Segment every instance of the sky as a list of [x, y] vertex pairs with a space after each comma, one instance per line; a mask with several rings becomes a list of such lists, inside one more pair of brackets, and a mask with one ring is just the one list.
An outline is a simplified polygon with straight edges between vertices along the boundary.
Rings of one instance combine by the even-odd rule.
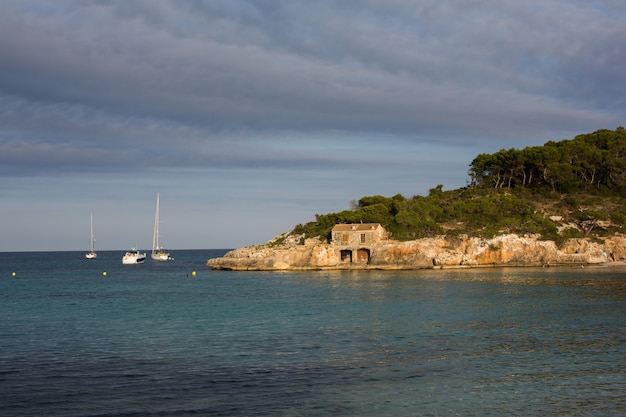
[[626, 123], [626, 3], [621, 0], [470, 0], [466, 1], [350, 0], [290, 1], [276, 0], [151, 0], [89, 1], [0, 0], [0, 251], [88, 250], [89, 220], [93, 212], [97, 250], [151, 249], [156, 199], [160, 193], [160, 243], [171, 249], [217, 249], [262, 244], [297, 225], [315, 220], [315, 215], [343, 211], [362, 196], [425, 195], [440, 183], [445, 190], [467, 186], [469, 165], [477, 155], [562, 140], [600, 129], [613, 129]]

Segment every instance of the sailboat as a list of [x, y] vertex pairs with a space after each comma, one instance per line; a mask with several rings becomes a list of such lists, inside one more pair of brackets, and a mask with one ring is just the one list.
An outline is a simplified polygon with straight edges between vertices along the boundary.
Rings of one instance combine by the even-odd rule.
[[151, 257], [153, 260], [162, 261], [166, 261], [174, 259], [167, 250], [159, 246], [159, 225], [160, 197], [158, 192], [157, 197], [155, 217], [154, 229], [152, 250]]
[[85, 254], [86, 259], [95, 259], [97, 258], [97, 254], [94, 249], [94, 245], [95, 241], [93, 229], [93, 216], [91, 212], [90, 215], [90, 243], [91, 251]]

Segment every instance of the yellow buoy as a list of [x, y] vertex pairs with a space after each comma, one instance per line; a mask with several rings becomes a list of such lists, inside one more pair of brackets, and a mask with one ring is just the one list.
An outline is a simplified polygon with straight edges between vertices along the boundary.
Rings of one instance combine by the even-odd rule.
[[108, 275], [107, 274], [107, 272], [105, 271], [101, 274], [104, 276]]
[[16, 276], [16, 272], [12, 272], [11, 276], [12, 275], [14, 278]]
[[196, 277], [194, 276], [196, 276], [196, 271], [192, 271], [192, 276]]

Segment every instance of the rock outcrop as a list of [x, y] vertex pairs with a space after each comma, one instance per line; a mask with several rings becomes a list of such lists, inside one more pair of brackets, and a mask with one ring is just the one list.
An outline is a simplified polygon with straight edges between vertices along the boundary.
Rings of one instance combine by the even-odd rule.
[[299, 238], [286, 234], [277, 237], [266, 244], [236, 249], [227, 253], [222, 257], [208, 260], [207, 265], [215, 269], [236, 270], [309, 270], [332, 269], [419, 269], [497, 266], [534, 266], [598, 264], [615, 261], [623, 261], [626, 254], [626, 237], [618, 235], [599, 241], [592, 241], [588, 239], [570, 239], [559, 247], [554, 242], [541, 240], [536, 236], [501, 235], [490, 239], [485, 239], [465, 236], [428, 238], [404, 242], [389, 240], [383, 240], [369, 247], [369, 258], [364, 262], [342, 258], [341, 248], [329, 243], [324, 243], [317, 239], [307, 239], [302, 245]]

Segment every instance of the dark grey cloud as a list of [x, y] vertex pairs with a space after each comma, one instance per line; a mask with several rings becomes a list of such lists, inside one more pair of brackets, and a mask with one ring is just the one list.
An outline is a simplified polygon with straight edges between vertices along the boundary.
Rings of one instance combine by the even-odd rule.
[[[525, 113], [537, 117], [554, 108], [586, 108], [591, 123], [596, 116], [594, 110], [623, 105], [623, 55], [621, 43], [625, 31], [613, 9], [608, 11], [570, 2], [472, 2], [462, 7], [448, 4], [424, 6], [419, 2], [319, 2], [304, 5], [280, 2], [149, 2], [84, 2], [41, 5], [37, 2], [10, 7], [2, 23], [2, 51], [5, 61], [1, 75], [3, 91], [40, 100], [78, 102], [114, 113], [156, 117], [218, 128], [241, 127], [367, 130], [374, 129], [418, 129], [424, 124], [456, 125], [462, 131], [468, 107], [475, 110], [468, 118], [495, 114], [510, 126], [506, 113]], [[511, 104], [503, 108], [499, 96]]]

